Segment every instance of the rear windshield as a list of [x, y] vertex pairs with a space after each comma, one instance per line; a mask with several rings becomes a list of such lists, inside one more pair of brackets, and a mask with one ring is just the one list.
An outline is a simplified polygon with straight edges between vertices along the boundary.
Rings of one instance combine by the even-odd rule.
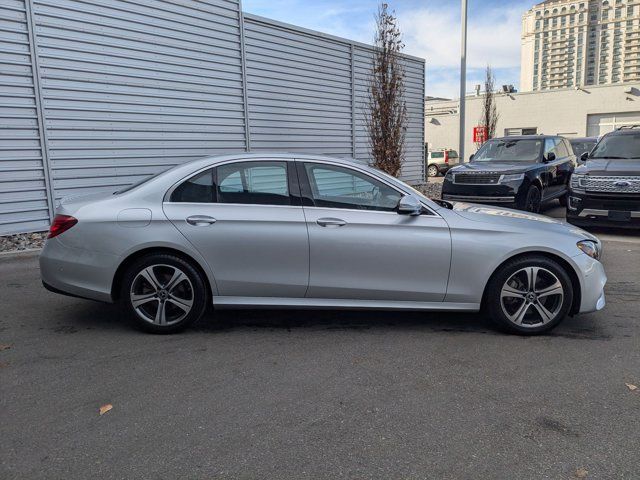
[[628, 134], [607, 135], [603, 137], [592, 152], [589, 158], [616, 159], [640, 159], [640, 132], [636, 133]]
[[583, 153], [588, 152], [592, 150], [596, 143], [595, 141], [571, 141], [571, 145], [574, 153], [579, 158]]
[[543, 140], [539, 139], [520, 139], [516, 140], [504, 139], [494, 139], [486, 142], [473, 157], [473, 162], [507, 161], [514, 162], [520, 161], [525, 162], [533, 162], [539, 159], [543, 144]]

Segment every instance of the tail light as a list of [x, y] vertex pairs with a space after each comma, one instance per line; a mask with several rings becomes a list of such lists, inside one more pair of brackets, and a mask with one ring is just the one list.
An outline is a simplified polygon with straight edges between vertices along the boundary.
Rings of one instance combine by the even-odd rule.
[[445, 151], [444, 154], [444, 161], [447, 165], [449, 162], [449, 158], [448, 154], [449, 155], [447, 151]]
[[71, 216], [58, 214], [56, 215], [50, 228], [49, 233], [47, 238], [53, 238], [59, 235], [68, 230], [76, 224], [77, 224], [78, 220]]

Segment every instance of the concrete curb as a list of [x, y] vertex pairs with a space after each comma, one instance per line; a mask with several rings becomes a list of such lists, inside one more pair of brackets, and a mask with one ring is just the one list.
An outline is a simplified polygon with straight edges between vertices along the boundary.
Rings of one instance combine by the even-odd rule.
[[0, 252], [0, 259], [7, 259], [19, 257], [26, 257], [35, 256], [39, 255], [43, 248], [33, 248], [31, 249], [19, 250], [15, 250], [3, 252]]

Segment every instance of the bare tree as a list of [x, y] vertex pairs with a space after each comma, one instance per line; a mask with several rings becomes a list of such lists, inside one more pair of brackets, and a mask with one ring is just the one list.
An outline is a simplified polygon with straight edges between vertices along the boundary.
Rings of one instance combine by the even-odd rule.
[[386, 3], [380, 3], [376, 17], [376, 31], [374, 42], [376, 47], [373, 57], [373, 67], [369, 87], [368, 110], [365, 115], [365, 120], [369, 135], [369, 142], [374, 162], [374, 166], [394, 176], [399, 174], [404, 158], [404, 145], [407, 122], [407, 110], [404, 98], [404, 86], [405, 72], [401, 63], [400, 54], [404, 46], [394, 11], [390, 11]]
[[497, 124], [499, 118], [495, 98], [495, 78], [492, 69], [489, 65], [486, 68], [484, 87], [484, 100], [482, 112], [481, 125], [486, 128], [486, 136], [485, 141], [495, 137]]

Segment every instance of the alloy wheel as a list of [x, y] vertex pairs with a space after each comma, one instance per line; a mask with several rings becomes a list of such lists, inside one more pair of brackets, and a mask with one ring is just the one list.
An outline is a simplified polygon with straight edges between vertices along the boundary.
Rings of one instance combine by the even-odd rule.
[[539, 189], [535, 188], [528, 194], [527, 201], [526, 210], [533, 213], [538, 213], [540, 210], [541, 195]]
[[428, 176], [431, 177], [436, 177], [438, 174], [438, 168], [433, 165], [431, 166], [429, 166], [427, 172], [428, 170]]
[[538, 327], [554, 320], [563, 307], [564, 295], [564, 289], [558, 277], [552, 272], [544, 267], [531, 267], [521, 268], [508, 278], [502, 288], [500, 296], [500, 303], [503, 311], [510, 322], [522, 327]]
[[181, 270], [174, 266], [163, 264], [147, 266], [137, 274], [131, 285], [130, 300], [134, 310], [139, 317], [152, 324], [162, 326], [174, 325], [184, 319], [192, 309], [194, 301], [194, 288], [188, 276]]

